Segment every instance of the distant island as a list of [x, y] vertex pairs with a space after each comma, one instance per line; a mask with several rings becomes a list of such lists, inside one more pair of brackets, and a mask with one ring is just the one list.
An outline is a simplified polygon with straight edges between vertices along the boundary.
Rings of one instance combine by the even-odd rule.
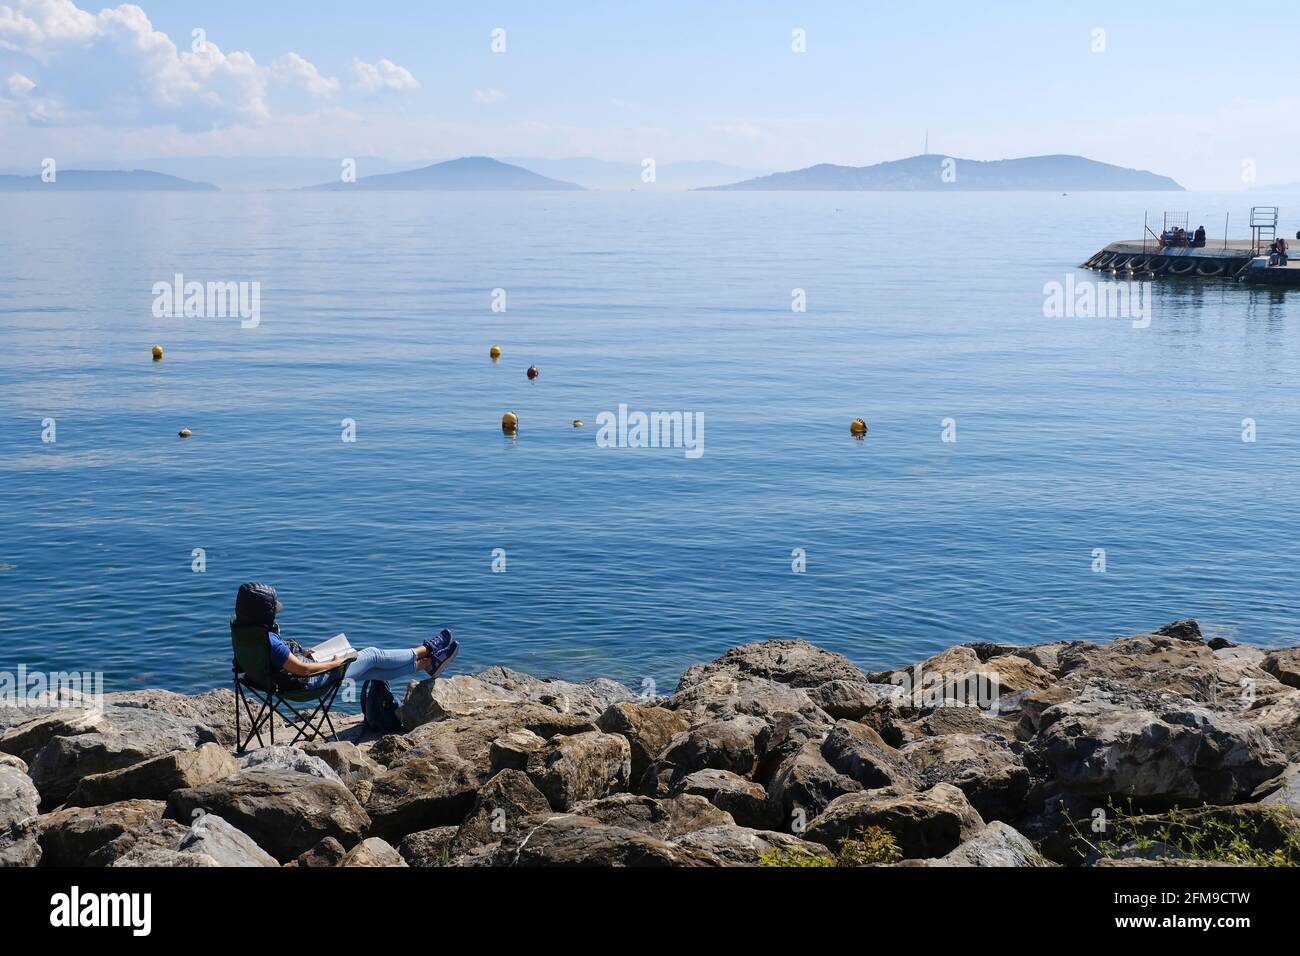
[[1129, 169], [1071, 155], [1056, 155], [987, 161], [971, 160], [937, 154], [927, 154], [861, 167], [821, 164], [798, 170], [773, 174], [726, 185], [700, 187], [709, 190], [798, 191], [928, 191], [951, 190], [988, 191], [1070, 191], [1106, 190], [1123, 191], [1180, 191], [1184, 188], [1172, 179], [1146, 171]]
[[396, 191], [567, 191], [584, 190], [582, 186], [541, 175], [518, 166], [485, 157], [466, 157], [438, 163], [418, 169], [359, 178], [351, 183], [340, 180], [304, 188], [315, 191], [379, 190]]
[[220, 191], [212, 184], [192, 181], [169, 175], [145, 170], [74, 170], [57, 171], [54, 181], [46, 183], [40, 175], [0, 175], [0, 191], [8, 192], [53, 190], [74, 191]]

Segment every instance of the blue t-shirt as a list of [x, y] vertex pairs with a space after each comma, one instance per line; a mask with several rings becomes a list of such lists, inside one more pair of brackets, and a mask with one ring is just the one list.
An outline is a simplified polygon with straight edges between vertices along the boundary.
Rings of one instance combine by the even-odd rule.
[[289, 645], [276, 633], [271, 630], [268, 634], [270, 663], [275, 670], [282, 669], [291, 652]]

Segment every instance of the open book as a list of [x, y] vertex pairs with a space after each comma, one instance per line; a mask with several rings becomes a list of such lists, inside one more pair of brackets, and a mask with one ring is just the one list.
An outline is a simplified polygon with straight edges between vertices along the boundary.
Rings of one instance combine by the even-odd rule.
[[318, 662], [325, 661], [335, 657], [339, 658], [344, 661], [351, 661], [358, 656], [356, 649], [352, 646], [345, 633], [341, 633], [310, 649], [314, 660]]

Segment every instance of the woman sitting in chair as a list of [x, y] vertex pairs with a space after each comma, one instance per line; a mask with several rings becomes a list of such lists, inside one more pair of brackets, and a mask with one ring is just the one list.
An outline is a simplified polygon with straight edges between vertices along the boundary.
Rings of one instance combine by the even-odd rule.
[[[337, 657], [316, 661], [311, 652], [281, 638], [276, 615], [283, 607], [273, 586], [262, 583], [247, 583], [240, 586], [237, 595], [234, 622], [236, 626], [259, 626], [268, 630], [271, 666], [290, 678], [301, 678], [303, 689], [315, 689], [326, 686], [340, 676], [343, 659]], [[420, 679], [432, 679], [440, 675], [457, 655], [460, 646], [449, 630], [443, 629], [433, 638], [425, 640], [416, 648], [387, 650], [371, 647], [360, 650], [347, 671], [347, 676], [358, 683], [368, 680], [399, 680], [421, 674]]]

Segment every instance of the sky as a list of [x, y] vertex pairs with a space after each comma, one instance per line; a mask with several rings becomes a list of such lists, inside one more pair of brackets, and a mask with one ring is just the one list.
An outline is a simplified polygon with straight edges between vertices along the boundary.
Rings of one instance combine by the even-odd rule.
[[1300, 6], [1250, 8], [1191, 0], [1176, 4], [1089, 4], [1070, 2], [738, 2], [579, 3], [293, 0], [159, 0], [110, 6], [70, 0], [0, 0], [0, 166], [37, 170], [46, 156], [69, 168], [77, 162], [165, 156], [379, 156], [399, 160], [475, 155], [715, 161], [779, 171], [825, 162], [860, 165], [922, 153], [928, 132], [930, 151], [975, 160], [1065, 152], [1172, 176], [1188, 188], [1224, 190], [1300, 181], [1300, 93], [1291, 81], [1300, 31]]

